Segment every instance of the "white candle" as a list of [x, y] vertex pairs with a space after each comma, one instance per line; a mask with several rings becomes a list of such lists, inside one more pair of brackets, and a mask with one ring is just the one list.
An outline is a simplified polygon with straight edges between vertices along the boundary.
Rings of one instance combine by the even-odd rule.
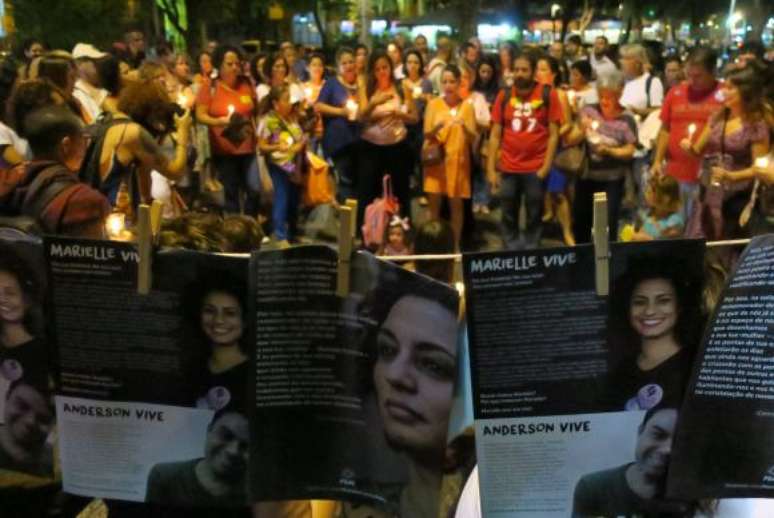
[[358, 104], [352, 99], [347, 100], [347, 101], [345, 106], [349, 113], [349, 119], [353, 121], [356, 117], [358, 110]]
[[769, 157], [767, 156], [763, 156], [758, 158], [755, 160], [755, 167], [763, 169], [767, 168], [769, 164]]
[[311, 101], [310, 100], [312, 96], [312, 88], [310, 87], [305, 87], [304, 90], [305, 96], [307, 101]]
[[292, 136], [288, 135], [286, 138], [286, 142], [288, 146], [292, 146], [294, 144], [294, 140]]
[[422, 95], [422, 90], [421, 86], [414, 86], [412, 90], [413, 96], [416, 99], [420, 98]]
[[599, 122], [595, 120], [591, 122], [591, 127], [593, 131], [597, 131], [599, 127]]
[[690, 140], [693, 136], [696, 130], [696, 125], [695, 123], [691, 123], [688, 127], [688, 137]]
[[228, 108], [228, 115], [229, 117], [232, 116], [235, 110], [235, 108], [233, 104], [229, 104], [227, 110]]
[[574, 90], [568, 90], [567, 93], [568, 101], [570, 105], [573, 105], [575, 100], [576, 94]]
[[455, 118], [457, 115], [457, 110], [456, 108], [452, 108], [450, 111], [452, 118]]
[[119, 212], [113, 212], [106, 218], [105, 225], [108, 236], [113, 239], [117, 238], [121, 236], [125, 228], [125, 220], [126, 214]]
[[182, 93], [181, 92], [178, 96], [177, 100], [177, 104], [181, 106], [181, 107], [185, 107], [186, 106], [188, 101], [187, 96]]

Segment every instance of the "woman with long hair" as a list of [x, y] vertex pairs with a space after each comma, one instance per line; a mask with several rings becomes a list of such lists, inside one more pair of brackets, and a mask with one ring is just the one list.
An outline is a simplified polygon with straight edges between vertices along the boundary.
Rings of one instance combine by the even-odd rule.
[[516, 48], [510, 41], [500, 42], [498, 49], [499, 66], [498, 68], [500, 87], [511, 87], [514, 81], [513, 66], [516, 55]]
[[[218, 70], [218, 77], [206, 87], [201, 88], [196, 100], [196, 115], [197, 121], [209, 127], [210, 141], [212, 157], [212, 165], [224, 187], [225, 201], [224, 211], [228, 213], [245, 213], [252, 216], [258, 215], [258, 199], [248, 186], [247, 175], [256, 158], [255, 118], [257, 103], [254, 89], [250, 80], [241, 74], [242, 55], [237, 47], [222, 45], [217, 48], [213, 56], [213, 66]], [[245, 198], [243, 209], [240, 201]]]
[[471, 197], [471, 156], [472, 146], [478, 135], [474, 104], [463, 100], [461, 89], [462, 73], [456, 65], [447, 65], [442, 77], [443, 95], [429, 102], [425, 118], [424, 126], [427, 145], [440, 146], [443, 151], [441, 161], [437, 164], [425, 165], [425, 191], [428, 195], [431, 219], [440, 219], [442, 198], [447, 197], [451, 214], [451, 225], [454, 231], [456, 248], [460, 248], [464, 218], [464, 199]]
[[74, 61], [67, 52], [60, 51], [52, 51], [33, 61], [30, 66], [29, 77], [33, 79], [41, 79], [50, 83], [56, 89], [56, 94], [61, 96], [64, 103], [86, 124], [94, 122], [88, 113], [73, 94], [74, 89], [77, 78], [77, 69]]
[[338, 201], [343, 203], [346, 199], [356, 196], [357, 164], [359, 141], [359, 126], [357, 119], [359, 108], [358, 76], [354, 51], [346, 47], [340, 47], [335, 56], [337, 72], [336, 76], [325, 81], [313, 109], [322, 116], [323, 123], [322, 146], [324, 155], [332, 162], [337, 182]]
[[675, 258], [647, 254], [630, 258], [626, 273], [614, 282], [611, 295], [610, 348], [614, 360], [607, 387], [605, 404], [609, 410], [646, 410], [660, 403], [665, 403], [679, 406], [691, 370], [691, 366], [702, 328], [701, 301], [701, 279]]
[[749, 233], [746, 225], [751, 212], [745, 210], [746, 206], [754, 202], [752, 195], [755, 172], [753, 167], [756, 159], [767, 156], [770, 150], [770, 129], [766, 118], [770, 118], [771, 108], [764, 102], [767, 77], [767, 69], [757, 61], [751, 61], [741, 69], [731, 70], [722, 86], [723, 107], [718, 114], [712, 116], [702, 132], [694, 142], [689, 136], [680, 141], [681, 148], [697, 156], [704, 156], [704, 163], [710, 170], [710, 187], [723, 187], [722, 218], [713, 218], [714, 227], [708, 237], [716, 239], [731, 239], [747, 237]]
[[424, 75], [425, 64], [421, 53], [416, 49], [408, 49], [403, 56], [403, 69], [405, 76], [401, 82], [410, 91], [416, 105], [418, 122], [414, 124], [407, 124], [408, 136], [407, 138], [411, 149], [411, 156], [412, 162], [411, 173], [416, 176], [416, 183], [421, 192], [422, 174], [420, 164], [420, 155], [424, 139], [423, 132], [423, 123], [425, 111], [427, 104], [432, 97], [432, 84]]
[[256, 94], [259, 102], [267, 95], [272, 87], [285, 85], [289, 86], [291, 98], [294, 104], [304, 99], [303, 92], [297, 82], [291, 81], [290, 67], [286, 59], [280, 51], [266, 59], [263, 63], [262, 70], [266, 83], [260, 84], [256, 87]]
[[412, 124], [418, 121], [413, 93], [395, 82], [393, 73], [392, 62], [384, 51], [374, 51], [369, 60], [368, 76], [365, 88], [360, 88], [360, 119], [363, 124], [360, 147], [359, 170], [357, 181], [358, 203], [358, 224], [362, 223], [366, 206], [381, 194], [382, 178], [386, 174], [390, 175], [395, 192], [401, 206], [400, 211], [406, 215], [410, 214], [409, 178], [411, 163], [406, 124]]

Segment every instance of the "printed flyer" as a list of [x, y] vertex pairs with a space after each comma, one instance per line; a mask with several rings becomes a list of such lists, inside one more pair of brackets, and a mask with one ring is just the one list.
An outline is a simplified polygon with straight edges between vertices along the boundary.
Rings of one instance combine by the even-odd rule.
[[673, 241], [656, 243], [613, 245], [610, 262], [610, 297], [595, 294], [595, 260], [592, 246], [464, 256], [464, 263], [482, 512], [486, 517], [628, 516], [686, 512], [691, 504], [665, 499], [664, 487], [678, 411], [702, 325], [701, 304], [703, 242]]
[[741, 256], [710, 322], [697, 358], [682, 413], [676, 440], [674, 458], [669, 476], [668, 493], [681, 498], [703, 498], [774, 497], [774, 371], [772, 367], [774, 348], [774, 235], [755, 237]]
[[254, 254], [251, 269], [256, 328], [255, 400], [251, 420], [251, 488], [254, 499], [322, 498], [347, 500], [341, 516], [364, 516], [372, 506], [399, 516], [436, 516], [448, 425], [457, 370], [458, 293], [452, 288], [362, 253], [356, 255], [351, 268], [351, 291], [345, 298], [336, 297], [337, 261], [335, 251], [322, 247], [299, 247], [283, 251]]
[[180, 506], [238, 506], [247, 504], [247, 399], [248, 357], [246, 308], [246, 279], [248, 259], [182, 252], [159, 253], [153, 260], [153, 291], [145, 297], [136, 293], [138, 255], [133, 245], [124, 243], [47, 238], [45, 248], [51, 282], [52, 320], [55, 340], [58, 387], [56, 402], [64, 490], [78, 495]]
[[0, 241], [0, 486], [35, 486], [50, 483], [55, 471], [54, 446], [55, 427], [54, 394], [50, 369], [49, 338], [44, 316], [47, 279], [41, 243], [33, 241], [8, 239]]

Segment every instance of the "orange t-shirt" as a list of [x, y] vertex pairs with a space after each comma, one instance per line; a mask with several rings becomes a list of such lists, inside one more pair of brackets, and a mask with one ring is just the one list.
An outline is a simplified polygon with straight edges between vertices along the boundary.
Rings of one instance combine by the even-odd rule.
[[[255, 94], [252, 85], [247, 80], [240, 80], [236, 87], [232, 89], [220, 81], [215, 80], [214, 86], [205, 84], [201, 87], [196, 100], [197, 105], [207, 106], [209, 115], [216, 118], [227, 116], [229, 112], [228, 105], [234, 105], [234, 112], [242, 115], [252, 123], [256, 104]], [[209, 132], [212, 149], [212, 153], [218, 155], [239, 155], [255, 153], [256, 149], [255, 133], [254, 129], [245, 133], [246, 137], [238, 146], [221, 135], [227, 126], [209, 126]]]
[[509, 101], [503, 113], [502, 105], [504, 92], [499, 92], [492, 109], [492, 122], [502, 126], [501, 150], [498, 168], [503, 173], [532, 173], [538, 171], [544, 164], [549, 136], [549, 123], [561, 125], [562, 111], [558, 95], [554, 89], [550, 88], [548, 110], [543, 103], [543, 85], [537, 84], [533, 89], [528, 98], [524, 100], [519, 99], [516, 89], [512, 88]]

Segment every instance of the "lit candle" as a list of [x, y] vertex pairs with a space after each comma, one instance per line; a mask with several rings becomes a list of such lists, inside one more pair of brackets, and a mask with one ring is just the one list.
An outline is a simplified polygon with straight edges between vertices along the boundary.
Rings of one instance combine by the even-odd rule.
[[230, 118], [233, 114], [235, 110], [235, 108], [233, 104], [229, 104], [227, 110], [228, 108], [228, 115]]
[[596, 132], [598, 130], [599, 126], [599, 122], [595, 120], [593, 122], [592, 120], [591, 126], [592, 130]]
[[763, 169], [767, 168], [769, 164], [769, 157], [767, 156], [763, 156], [758, 158], [755, 160], [755, 167]]
[[187, 96], [182, 93], [181, 92], [178, 96], [177, 100], [177, 104], [181, 106], [181, 107], [185, 107], [186, 106], [188, 101]]
[[413, 87], [412, 92], [414, 100], [415, 99], [417, 99], [421, 97], [423, 92], [421, 86], [417, 86], [419, 85]]
[[294, 144], [294, 140], [292, 136], [290, 135], [288, 135], [285, 140], [288, 146], [292, 146]]
[[457, 110], [456, 108], [452, 108], [450, 111], [451, 117], [454, 118], [457, 116]]
[[347, 100], [347, 101], [345, 106], [349, 113], [349, 119], [351, 120], [355, 120], [358, 110], [358, 104], [352, 99]]
[[574, 90], [569, 90], [568, 89], [567, 94], [568, 101], [570, 105], [574, 105], [576, 94]]
[[125, 228], [125, 219], [126, 215], [121, 212], [113, 212], [106, 218], [105, 225], [108, 236], [113, 239], [119, 238], [122, 234]]
[[311, 87], [305, 87], [304, 90], [305, 95], [306, 99], [309, 102], [311, 100], [312, 94], [313, 93]]
[[695, 123], [691, 123], [688, 127], [688, 137], [690, 140], [693, 136], [696, 130], [696, 125]]

